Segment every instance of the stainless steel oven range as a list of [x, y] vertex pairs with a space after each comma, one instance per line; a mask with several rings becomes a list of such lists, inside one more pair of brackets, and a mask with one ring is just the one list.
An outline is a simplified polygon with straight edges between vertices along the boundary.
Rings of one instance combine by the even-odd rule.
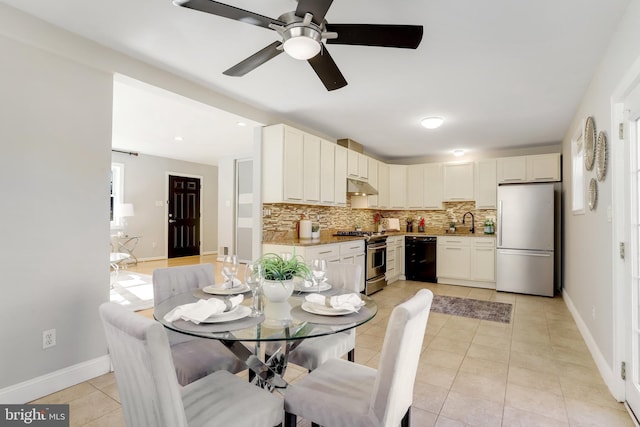
[[386, 243], [387, 237], [383, 234], [366, 231], [339, 231], [335, 234], [341, 236], [363, 236], [365, 239], [366, 263], [364, 272], [365, 276], [365, 294], [369, 295], [382, 289], [387, 285], [386, 278]]

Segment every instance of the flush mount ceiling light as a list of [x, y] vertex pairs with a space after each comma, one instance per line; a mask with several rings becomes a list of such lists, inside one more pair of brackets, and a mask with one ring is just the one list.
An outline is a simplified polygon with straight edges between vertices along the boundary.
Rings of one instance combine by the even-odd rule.
[[183, 137], [179, 136], [175, 136], [177, 137], [174, 137], [174, 141], [178, 142], [183, 141]]
[[241, 121], [238, 121], [236, 122], [237, 126], [241, 127], [245, 127], [246, 125], [246, 123]]
[[421, 125], [426, 128], [429, 129], [435, 129], [439, 127], [443, 124], [444, 119], [441, 117], [428, 117], [421, 120]]
[[464, 155], [465, 154], [465, 150], [461, 149], [457, 149], [453, 150], [453, 155], [459, 157]]

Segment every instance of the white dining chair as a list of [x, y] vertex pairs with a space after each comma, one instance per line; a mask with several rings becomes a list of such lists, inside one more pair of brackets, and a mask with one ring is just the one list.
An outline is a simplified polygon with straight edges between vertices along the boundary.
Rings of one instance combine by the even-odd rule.
[[[215, 371], [224, 370], [234, 373], [247, 369], [246, 365], [236, 357], [233, 353], [217, 340], [195, 337], [169, 330], [167, 332], [178, 382], [184, 386]], [[170, 297], [182, 293], [192, 291], [214, 283], [215, 279], [214, 264], [200, 264], [155, 269], [152, 276], [155, 307]]]
[[346, 361], [342, 359], [331, 359], [300, 380], [290, 385], [285, 392], [285, 427], [294, 427], [298, 416], [305, 418], [315, 424], [334, 427], [409, 427], [414, 383], [433, 294], [430, 290], [422, 289], [412, 298], [394, 308], [389, 319], [381, 353], [378, 369]]
[[250, 427], [261, 426], [268, 427], [281, 425], [283, 416], [283, 400], [261, 389], [226, 371], [218, 371], [197, 380], [184, 387], [180, 387], [176, 378], [166, 330], [160, 323], [135, 313], [115, 303], [108, 302], [102, 304], [99, 309], [115, 374], [118, 391], [126, 427], [209, 427], [219, 426]]
[[[320, 337], [306, 339], [297, 347], [289, 353], [288, 362], [301, 366], [310, 371], [314, 370], [323, 363], [332, 358], [340, 358], [346, 354], [349, 361], [353, 362], [355, 359], [355, 351], [356, 333], [355, 328], [347, 331]], [[335, 287], [341, 288], [343, 292], [352, 292], [359, 293], [362, 279], [362, 268], [359, 264], [339, 263], [329, 263], [327, 266], [326, 278], [328, 283]]]

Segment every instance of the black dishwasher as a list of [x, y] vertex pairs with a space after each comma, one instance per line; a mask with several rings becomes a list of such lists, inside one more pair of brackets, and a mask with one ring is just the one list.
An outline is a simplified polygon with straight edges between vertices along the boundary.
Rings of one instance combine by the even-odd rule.
[[436, 245], [437, 237], [415, 236], [405, 236], [405, 271], [406, 279], [408, 280], [437, 283], [436, 270]]

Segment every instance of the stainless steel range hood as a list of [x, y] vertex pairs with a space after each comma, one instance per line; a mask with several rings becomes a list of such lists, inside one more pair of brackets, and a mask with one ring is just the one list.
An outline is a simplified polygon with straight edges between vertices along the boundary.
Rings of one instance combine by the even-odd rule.
[[347, 178], [347, 195], [358, 195], [362, 196], [369, 195], [378, 195], [378, 191], [367, 182], [355, 180], [356, 179]]

